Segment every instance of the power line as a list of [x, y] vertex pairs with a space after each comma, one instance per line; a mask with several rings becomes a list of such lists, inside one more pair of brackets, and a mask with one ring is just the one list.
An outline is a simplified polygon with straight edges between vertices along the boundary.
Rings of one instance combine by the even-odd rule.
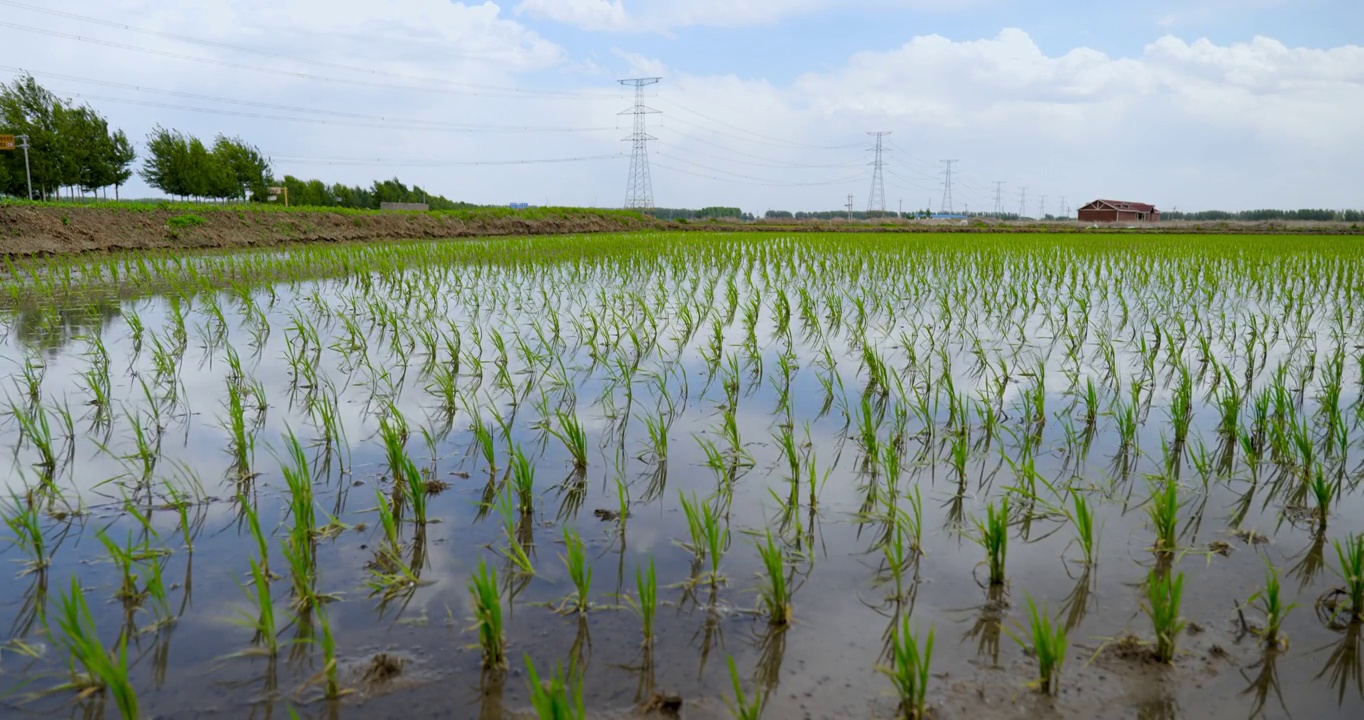
[[577, 98], [588, 96], [535, 91], [524, 91], [490, 88], [486, 90], [460, 90], [449, 87], [398, 85], [366, 81], [361, 79], [326, 76], [287, 70], [276, 67], [267, 67], [155, 49], [7, 22], [0, 20], [0, 26], [55, 37], [174, 59], [245, 70], [279, 76], [285, 76], [307, 80], [395, 90], [408, 90], [469, 96], [511, 97], [544, 99], [549, 98]]
[[[762, 142], [748, 138], [736, 138], [747, 142], [799, 149], [816, 150], [845, 150], [860, 147], [856, 144], [828, 146], [802, 143], [784, 140], [776, 137], [754, 132], [720, 119], [704, 114], [689, 107], [672, 102], [665, 96], [659, 96], [657, 99], [682, 111], [766, 141]], [[680, 119], [687, 124], [695, 124]], [[673, 116], [674, 120], [680, 120]], [[718, 131], [710, 130], [719, 134]]]
[[943, 191], [943, 198], [940, 210], [946, 214], [953, 214], [952, 181], [952, 166], [958, 160], [942, 160], [946, 167], [945, 174], [945, 181]]
[[892, 133], [889, 131], [873, 131], [866, 133], [875, 138], [873, 169], [872, 183], [867, 206], [868, 214], [874, 211], [885, 212], [885, 187], [883, 175], [883, 153], [882, 138]]
[[632, 143], [631, 161], [624, 207], [632, 209], [652, 209], [654, 205], [652, 185], [648, 157], [648, 140], [655, 139], [647, 134], [645, 118], [649, 114], [655, 114], [659, 112], [644, 105], [644, 87], [661, 82], [661, 78], [657, 77], [618, 80], [623, 85], [635, 88], [635, 101], [633, 107], [621, 113], [633, 115], [633, 131], [631, 137], [625, 139]]
[[746, 179], [732, 179], [695, 172], [674, 167], [661, 163], [655, 162], [652, 166], [674, 172], [721, 182], [725, 182], [744, 185], [778, 187], [810, 187], [840, 185], [846, 185], [863, 179], [865, 175], [861, 174], [837, 180], [818, 182], [771, 182], [761, 178], [748, 178], [744, 176], [738, 176]]
[[500, 126], [484, 126], [432, 125], [391, 122], [361, 122], [342, 120], [330, 120], [215, 108], [207, 108], [177, 104], [68, 91], [63, 93], [75, 98], [127, 104], [164, 109], [169, 109], [217, 115], [309, 124], [378, 129], [394, 129], [441, 132], [505, 132], [509, 133], [524, 132], [581, 132], [614, 130], [610, 127], [567, 129], [549, 129], [532, 127]]
[[[285, 60], [358, 74], [388, 77], [423, 82], [470, 87], [478, 89], [524, 94], [549, 95], [568, 97], [587, 97], [585, 93], [570, 93], [559, 91], [529, 91], [512, 87], [456, 82], [441, 78], [409, 75], [374, 68], [349, 65], [295, 56], [275, 51], [230, 44], [198, 37], [139, 27], [122, 23], [51, 8], [30, 5], [12, 0], [0, 0], [0, 5], [8, 6], [139, 34], [154, 36], [179, 42]], [[442, 51], [442, 56], [469, 60], [488, 61], [493, 59], [486, 56], [464, 55]], [[8, 23], [3, 24], [17, 29], [54, 34], [60, 33]], [[76, 38], [85, 41], [95, 41], [91, 39]]]
[[467, 161], [425, 160], [395, 160], [360, 158], [325, 158], [290, 156], [282, 156], [269, 154], [272, 161], [288, 162], [302, 164], [337, 166], [368, 166], [377, 165], [401, 167], [440, 167], [473, 166], [532, 165], [586, 162], [625, 158], [624, 154], [521, 160]]

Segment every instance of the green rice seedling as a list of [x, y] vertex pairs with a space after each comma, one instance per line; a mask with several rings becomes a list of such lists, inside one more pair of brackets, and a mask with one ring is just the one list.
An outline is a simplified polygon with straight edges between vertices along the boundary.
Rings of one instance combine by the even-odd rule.
[[523, 515], [533, 512], [534, 496], [534, 466], [526, 457], [520, 446], [516, 445], [513, 449], [510, 460], [512, 484], [516, 491], [520, 510]]
[[249, 477], [255, 437], [248, 431], [240, 382], [229, 381], [227, 385], [228, 389], [228, 399], [227, 404], [228, 416], [226, 424], [230, 437], [229, 447], [233, 457], [238, 477]]
[[587, 562], [584, 543], [580, 536], [570, 528], [566, 527], [562, 530], [567, 553], [560, 557], [564, 562], [575, 588], [575, 594], [564, 600], [559, 609], [562, 613], [566, 610], [580, 614], [586, 614], [590, 608], [589, 598], [593, 569]]
[[730, 535], [728, 527], [722, 525], [717, 512], [710, 504], [697, 501], [694, 495], [689, 501], [685, 495], [680, 496], [690, 535], [690, 544], [683, 545], [695, 554], [698, 561], [708, 558], [710, 565], [709, 582], [714, 585], [723, 582], [723, 577], [719, 574], [718, 569], [722, 556], [729, 543]]
[[1258, 591], [1248, 599], [1247, 604], [1259, 603], [1259, 607], [1264, 617], [1264, 625], [1260, 633], [1267, 646], [1278, 647], [1285, 643], [1282, 631], [1283, 621], [1296, 604], [1285, 604], [1281, 596], [1281, 586], [1278, 572], [1270, 562], [1266, 561], [1266, 583], [1264, 588]]
[[667, 459], [669, 446], [668, 441], [669, 424], [661, 410], [658, 415], [644, 415], [644, 420], [650, 441], [650, 451], [655, 461], [661, 463]]
[[57, 465], [54, 438], [46, 412], [40, 403], [35, 403], [30, 410], [22, 409], [11, 403], [10, 412], [15, 417], [20, 429], [20, 442], [26, 439], [38, 453], [39, 461], [34, 466], [45, 480], [50, 480]]
[[1316, 502], [1316, 514], [1319, 526], [1323, 530], [1326, 526], [1331, 504], [1334, 498], [1334, 487], [1325, 477], [1319, 465], [1313, 473], [1313, 478], [1309, 486], [1309, 490]]
[[406, 498], [413, 512], [413, 523], [424, 527], [427, 523], [428, 483], [412, 459], [404, 452], [400, 459], [399, 476], [394, 478], [395, 483], [401, 483], [404, 487]]
[[730, 702], [731, 713], [736, 720], [759, 720], [766, 702], [766, 694], [759, 688], [751, 698], [745, 695], [733, 657], [731, 655], [728, 659], [728, 667], [734, 691], [734, 697]]
[[529, 655], [525, 655], [525, 660], [532, 705], [539, 720], [586, 720], [587, 716], [584, 704], [581, 674], [570, 673], [566, 678], [561, 667], [557, 667], [553, 676], [546, 681], [542, 682]]
[[992, 503], [987, 506], [987, 516], [985, 521], [976, 520], [977, 534], [977, 541], [986, 551], [987, 558], [984, 564], [988, 564], [990, 585], [1003, 585], [1005, 581], [1005, 565], [1007, 557], [1009, 522], [1009, 503], [1007, 497], [1002, 499], [998, 508]]
[[1072, 508], [1069, 517], [1076, 530], [1076, 540], [1082, 551], [1084, 565], [1089, 566], [1094, 565], [1097, 555], [1097, 549], [1098, 539], [1095, 533], [1092, 512], [1087, 499], [1084, 494], [1072, 489]]
[[106, 648], [99, 639], [92, 615], [84, 599], [83, 591], [77, 579], [73, 575], [70, 591], [62, 593], [59, 603], [58, 625], [62, 633], [59, 641], [67, 650], [71, 680], [53, 691], [74, 690], [83, 695], [106, 693], [112, 697], [124, 720], [138, 720], [138, 699], [130, 680], [125, 636], [121, 636], [116, 652]]
[[480, 414], [477, 407], [470, 407], [469, 411], [472, 417], [472, 429], [474, 436], [474, 446], [479, 448], [489, 468], [489, 476], [495, 475], [497, 471], [495, 445], [493, 436]]
[[518, 513], [515, 500], [512, 495], [511, 487], [506, 487], [497, 497], [496, 508], [501, 518], [504, 535], [508, 544], [506, 555], [514, 565], [517, 571], [526, 576], [535, 575], [533, 564], [518, 536], [518, 518], [522, 522], [526, 521], [524, 515]]
[[[253, 629], [255, 634], [253, 641], [262, 645], [268, 655], [273, 657], [277, 652], [277, 633], [273, 598], [268, 571], [253, 559], [250, 560], [252, 584], [257, 611], [255, 617], [248, 616], [244, 618]], [[248, 597], [252, 597], [252, 593], [248, 593]]]
[[1019, 644], [1037, 659], [1039, 668], [1038, 689], [1044, 694], [1053, 695], [1057, 692], [1060, 674], [1067, 650], [1066, 627], [1064, 623], [1055, 622], [1043, 612], [1039, 612], [1033, 600], [1028, 598], [1030, 642], [1015, 637]]
[[1173, 553], [1177, 546], [1177, 526], [1180, 504], [1178, 496], [1178, 486], [1175, 480], [1167, 478], [1161, 482], [1153, 484], [1147, 506], [1148, 517], [1156, 534], [1156, 540], [1153, 548], [1156, 553], [1163, 554]]
[[1166, 574], [1159, 573], [1153, 570], [1148, 577], [1146, 584], [1146, 603], [1143, 608], [1152, 624], [1156, 639], [1155, 656], [1160, 663], [1168, 663], [1173, 660], [1176, 650], [1177, 637], [1187, 624], [1180, 616], [1184, 579], [1184, 574], [1180, 573], [1172, 579]]
[[576, 413], [565, 413], [561, 411], [556, 411], [555, 416], [559, 426], [558, 431], [550, 427], [549, 432], [561, 441], [569, 451], [573, 459], [573, 466], [576, 471], [586, 470], [588, 464], [587, 453], [587, 440], [586, 433], [581, 423], [578, 419]]
[[483, 666], [487, 669], [498, 669], [506, 667], [506, 643], [503, 628], [502, 608], [498, 588], [496, 568], [488, 568], [486, 561], [480, 559], [478, 571], [471, 579], [468, 586], [472, 596], [475, 610], [475, 627], [478, 631], [483, 660]]
[[760, 597], [770, 625], [781, 627], [789, 624], [792, 614], [791, 601], [791, 593], [786, 576], [784, 548], [776, 545], [770, 530], [766, 531], [765, 542], [760, 541], [756, 544], [762, 564], [763, 570], [761, 577]]
[[11, 501], [2, 509], [4, 522], [12, 534], [11, 538], [14, 545], [22, 550], [29, 558], [25, 563], [21, 576], [33, 572], [40, 571], [48, 566], [50, 559], [41, 525], [38, 510], [29, 502], [20, 498], [17, 494], [11, 493]]
[[324, 666], [320, 674], [325, 678], [325, 697], [330, 700], [334, 700], [345, 694], [339, 684], [338, 662], [333, 634], [331, 630], [328, 613], [319, 607], [318, 618], [321, 629], [321, 634], [319, 642], [323, 652]]
[[651, 647], [654, 639], [654, 620], [657, 607], [657, 584], [654, 559], [650, 557], [646, 572], [642, 566], [636, 566], [636, 587], [637, 593], [635, 598], [625, 597], [625, 601], [641, 618], [643, 637], [643, 646]]
[[1334, 544], [1340, 567], [1339, 571], [1345, 583], [1343, 593], [1348, 604], [1349, 617], [1352, 623], [1364, 623], [1364, 534], [1349, 536], [1344, 543], [1337, 539]]
[[891, 640], [890, 665], [878, 669], [889, 678], [899, 699], [899, 715], [908, 720], [923, 720], [927, 715], [926, 695], [934, 644], [934, 632], [931, 628], [921, 644], [918, 636], [912, 628], [910, 616], [906, 612], [897, 626]]

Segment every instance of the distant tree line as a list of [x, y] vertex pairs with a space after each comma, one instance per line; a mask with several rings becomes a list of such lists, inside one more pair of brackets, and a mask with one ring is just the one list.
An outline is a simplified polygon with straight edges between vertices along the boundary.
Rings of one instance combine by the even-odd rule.
[[[64, 189], [69, 197], [87, 193], [97, 194], [111, 186], [117, 191], [132, 175], [131, 167], [137, 155], [122, 130], [110, 132], [106, 119], [88, 105], [79, 106], [58, 97], [38, 84], [31, 75], [23, 74], [8, 84], [0, 84], [0, 134], [29, 136], [29, 165], [34, 196], [39, 199], [60, 198]], [[28, 191], [23, 152], [16, 149], [12, 152], [0, 152], [0, 194], [27, 197]]]
[[376, 181], [368, 188], [338, 184], [328, 185], [319, 180], [305, 180], [287, 175], [278, 184], [287, 189], [289, 204], [323, 207], [335, 207], [365, 209], [378, 209], [383, 202], [404, 203], [425, 203], [433, 210], [451, 210], [476, 207], [468, 203], [452, 201], [442, 196], [430, 194], [418, 186], [408, 187], [396, 178], [383, 181]]
[[744, 213], [740, 208], [732, 207], [720, 207], [706, 207], [698, 210], [688, 209], [656, 208], [648, 211], [650, 215], [662, 220], [703, 220], [715, 218], [727, 218], [741, 220], [753, 220], [754, 216], [750, 213]]
[[1310, 209], [1288, 210], [1262, 209], [1242, 211], [1222, 211], [1216, 210], [1189, 212], [1165, 211], [1161, 213], [1162, 220], [1214, 221], [1314, 221], [1357, 222], [1364, 221], [1364, 210], [1342, 210]]
[[[266, 202], [272, 199], [271, 187], [287, 187], [290, 205], [378, 209], [381, 202], [426, 203], [433, 209], [456, 209], [474, 207], [404, 185], [398, 178], [374, 182], [368, 187], [327, 184], [319, 180], [305, 180], [286, 175], [281, 182], [275, 179], [272, 163], [257, 147], [241, 139], [219, 134], [210, 145], [194, 136], [157, 125], [147, 137], [145, 155], [137, 172], [147, 184], [173, 197], [204, 200]], [[116, 200], [120, 189], [133, 175], [137, 153], [123, 130], [110, 131], [106, 119], [88, 105], [77, 106], [42, 87], [30, 74], [22, 74], [9, 84], [0, 84], [0, 135], [28, 135], [30, 168], [35, 198], [43, 200], [82, 197], [113, 187]], [[0, 195], [28, 197], [22, 151], [0, 152]]]

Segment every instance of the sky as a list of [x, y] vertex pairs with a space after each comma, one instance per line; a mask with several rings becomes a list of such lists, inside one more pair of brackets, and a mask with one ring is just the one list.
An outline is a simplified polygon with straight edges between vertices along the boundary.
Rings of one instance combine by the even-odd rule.
[[[619, 79], [659, 77], [644, 93], [653, 202], [658, 207], [738, 206], [749, 212], [815, 210], [874, 207], [872, 131], [882, 132], [885, 209], [994, 211], [1059, 214], [1097, 198], [1150, 202], [1163, 209], [1364, 208], [1364, 46], [1364, 4], [1354, 0], [503, 0], [499, 2], [311, 0], [0, 0], [0, 79], [27, 71], [60, 96], [91, 105], [139, 142], [158, 124], [209, 139], [220, 133], [243, 138], [271, 156], [276, 174], [358, 185], [389, 176], [468, 203], [621, 207], [626, 201], [635, 92]], [[157, 194], [135, 179], [124, 196]], [[948, 159], [953, 160], [950, 197], [945, 186]]]

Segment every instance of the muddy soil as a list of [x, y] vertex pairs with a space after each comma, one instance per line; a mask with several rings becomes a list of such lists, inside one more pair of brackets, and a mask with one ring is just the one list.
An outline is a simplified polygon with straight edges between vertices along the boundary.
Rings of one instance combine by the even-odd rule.
[[[585, 210], [566, 210], [558, 215], [473, 217], [466, 219], [450, 214], [428, 213], [357, 214], [320, 211], [283, 212], [207, 207], [201, 212], [187, 213], [182, 210], [127, 211], [105, 208], [0, 206], [0, 254], [12, 256], [47, 255], [124, 250], [187, 249], [266, 247], [290, 243], [323, 242], [337, 243], [410, 239], [428, 239], [592, 233], [647, 229], [654, 226], [654, 221]], [[190, 225], [171, 220], [191, 215], [204, 222]]]

